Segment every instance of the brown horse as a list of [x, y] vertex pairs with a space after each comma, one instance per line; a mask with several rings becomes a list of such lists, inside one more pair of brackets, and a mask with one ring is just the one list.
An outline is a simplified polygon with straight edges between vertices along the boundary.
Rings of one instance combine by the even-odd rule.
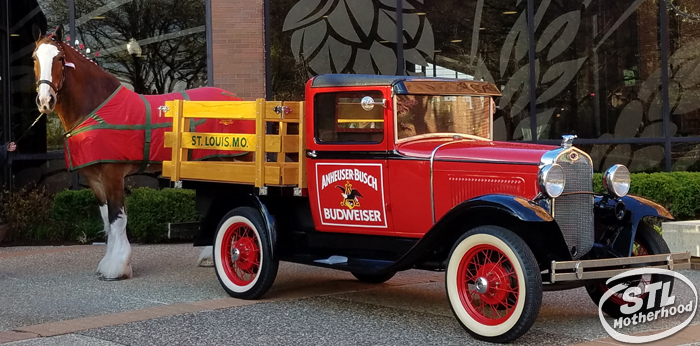
[[[35, 26], [34, 31], [36, 46], [33, 54], [35, 75], [37, 80], [38, 94], [36, 102], [40, 112], [49, 113], [56, 111], [67, 134], [75, 133], [75, 129], [83, 124], [110, 99], [119, 93], [129, 97], [146, 98], [122, 87], [118, 79], [111, 75], [70, 45], [62, 41], [62, 31], [60, 27], [52, 34], [46, 36]], [[77, 149], [66, 147], [67, 159], [70, 168], [78, 169], [86, 178], [89, 186], [99, 201], [101, 214], [104, 222], [104, 230], [107, 237], [107, 247], [105, 255], [97, 267], [97, 273], [102, 279], [109, 280], [127, 279], [132, 277], [131, 256], [131, 247], [126, 234], [127, 217], [125, 207], [124, 177], [145, 169], [144, 164], [136, 162], [108, 162], [94, 161], [88, 164], [75, 167], [70, 154]], [[160, 172], [160, 165], [149, 164], [147, 171]], [[160, 143], [154, 138], [153, 148], [163, 147], [161, 132]], [[93, 148], [96, 143], [89, 143]], [[104, 151], [110, 150], [99, 147]], [[123, 142], [116, 145], [123, 146]], [[147, 151], [142, 156], [147, 156]]]

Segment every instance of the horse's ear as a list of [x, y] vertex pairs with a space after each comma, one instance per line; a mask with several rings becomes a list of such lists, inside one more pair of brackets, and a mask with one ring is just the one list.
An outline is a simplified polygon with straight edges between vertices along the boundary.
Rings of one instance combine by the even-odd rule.
[[62, 42], [63, 36], [63, 26], [61, 25], [57, 27], [54, 34], [54, 39], [58, 42]]
[[35, 40], [35, 41], [39, 41], [43, 36], [43, 34], [40, 28], [35, 24], [33, 24], [32, 27], [32, 33]]

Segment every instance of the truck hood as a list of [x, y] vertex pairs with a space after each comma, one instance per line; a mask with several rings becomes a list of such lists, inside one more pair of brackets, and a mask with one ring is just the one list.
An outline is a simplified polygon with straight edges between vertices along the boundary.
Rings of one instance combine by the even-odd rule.
[[491, 162], [521, 164], [539, 164], [543, 155], [547, 152], [559, 147], [551, 146], [513, 142], [479, 141], [467, 139], [455, 139], [451, 137], [411, 140], [397, 145], [397, 151], [403, 155], [409, 157], [429, 159], [433, 151], [439, 146], [444, 144], [435, 155], [435, 160], [450, 161]]

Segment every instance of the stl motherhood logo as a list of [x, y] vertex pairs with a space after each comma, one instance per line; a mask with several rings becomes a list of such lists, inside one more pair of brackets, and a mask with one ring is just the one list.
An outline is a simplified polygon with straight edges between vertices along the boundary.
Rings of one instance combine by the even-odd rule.
[[[698, 293], [693, 283], [685, 276], [677, 272], [664, 269], [652, 268], [641, 268], [628, 271], [606, 280], [607, 285], [624, 278], [631, 278], [628, 282], [615, 285], [602, 295], [599, 305], [599, 316], [603, 326], [610, 336], [619, 341], [629, 343], [646, 343], [662, 339], [671, 336], [690, 324], [697, 310]], [[641, 324], [648, 324], [670, 318], [676, 316], [688, 317], [680, 324], [667, 330], [650, 335], [634, 336], [623, 333], [624, 328]], [[645, 284], [644, 275], [663, 275], [681, 280], [674, 280], [674, 286], [683, 283], [690, 287], [694, 294], [694, 299], [683, 301], [670, 293], [671, 289], [671, 282], [657, 282], [650, 284]], [[614, 318], [612, 327], [605, 318], [602, 310], [603, 304], [611, 298], [615, 300], [622, 299], [622, 303], [619, 308], [622, 317]], [[628, 285], [630, 280], [634, 285]], [[644, 285], [635, 285], [640, 283]]]

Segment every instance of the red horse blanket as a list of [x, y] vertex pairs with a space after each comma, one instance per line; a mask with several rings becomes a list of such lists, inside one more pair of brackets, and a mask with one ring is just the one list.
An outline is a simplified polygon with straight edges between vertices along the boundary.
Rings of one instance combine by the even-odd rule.
[[[164, 133], [172, 130], [172, 118], [160, 117], [158, 107], [164, 105], [166, 101], [179, 99], [203, 101], [233, 101], [241, 99], [224, 90], [208, 87], [161, 95], [140, 95], [122, 86], [115, 91], [105, 102], [92, 112], [79, 124], [67, 133], [65, 141], [65, 152], [67, 168], [71, 170], [102, 162], [120, 162], [141, 163], [144, 170], [148, 163], [160, 163], [171, 158], [172, 148], [164, 148]], [[236, 133], [251, 134], [255, 133], [255, 122], [251, 120], [238, 120], [234, 121], [213, 119], [191, 119], [190, 132]], [[244, 152], [205, 150], [190, 150], [192, 160], [199, 160], [211, 157], [236, 156], [244, 154]]]

